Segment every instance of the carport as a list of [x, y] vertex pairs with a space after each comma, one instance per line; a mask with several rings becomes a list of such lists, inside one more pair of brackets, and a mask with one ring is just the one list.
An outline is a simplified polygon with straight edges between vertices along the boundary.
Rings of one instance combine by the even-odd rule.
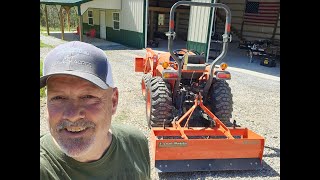
[[63, 8], [66, 12], [68, 21], [68, 30], [70, 30], [70, 9], [74, 6], [77, 11], [77, 12], [79, 20], [79, 31], [80, 41], [83, 41], [83, 28], [82, 26], [83, 18], [81, 14], [81, 10], [80, 5], [87, 2], [91, 1], [93, 0], [40, 0], [40, 5], [44, 7], [46, 23], [47, 34], [50, 35], [49, 28], [48, 19], [47, 6], [50, 5], [56, 6], [58, 8], [60, 17], [61, 33], [61, 39], [64, 40], [64, 25]]

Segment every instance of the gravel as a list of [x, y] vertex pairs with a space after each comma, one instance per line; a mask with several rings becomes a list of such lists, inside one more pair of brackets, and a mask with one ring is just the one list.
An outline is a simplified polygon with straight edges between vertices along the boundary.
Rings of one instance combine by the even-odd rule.
[[[271, 68], [260, 66], [258, 62], [248, 64], [246, 58], [241, 53], [237, 53], [241, 60], [233, 61], [230, 55], [228, 56], [229, 70], [233, 77], [228, 82], [232, 90], [234, 105], [233, 117], [241, 127], [246, 127], [265, 138], [265, 147], [263, 157], [263, 169], [252, 171], [234, 171], [179, 173], [156, 173], [154, 168], [151, 169], [151, 173], [152, 179], [197, 179], [201, 180], [222, 179], [255, 179], [259, 180], [280, 179], [280, 76], [279, 65], [275, 68]], [[125, 124], [130, 124], [132, 128], [136, 128], [143, 132], [148, 139], [149, 135], [145, 114], [145, 102], [142, 96], [140, 84], [142, 73], [134, 73], [134, 58], [137, 56], [145, 56], [145, 50], [131, 49], [120, 45], [113, 48], [103, 48], [108, 56], [113, 69], [114, 81], [119, 90], [119, 104], [116, 115], [113, 117], [113, 121]], [[45, 100], [40, 98], [40, 133], [47, 132], [48, 130], [46, 119], [45, 106]], [[47, 44], [56, 45], [62, 41], [48, 36], [39, 35], [42, 41]], [[40, 56], [44, 57], [51, 48], [40, 48]], [[233, 51], [229, 51], [232, 57], [236, 57], [235, 53], [236, 49]]]

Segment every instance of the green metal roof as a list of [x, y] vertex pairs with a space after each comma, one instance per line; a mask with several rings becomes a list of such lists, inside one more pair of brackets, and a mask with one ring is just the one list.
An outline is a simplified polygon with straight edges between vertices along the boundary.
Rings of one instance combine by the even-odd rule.
[[40, 0], [40, 4], [53, 5], [60, 5], [75, 6], [85, 3], [89, 1], [93, 1], [91, 0]]

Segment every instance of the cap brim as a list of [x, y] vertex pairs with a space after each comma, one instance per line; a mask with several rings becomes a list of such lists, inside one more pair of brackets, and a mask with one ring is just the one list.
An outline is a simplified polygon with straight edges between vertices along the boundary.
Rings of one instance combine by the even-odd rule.
[[46, 86], [47, 80], [50, 76], [59, 75], [71, 75], [76, 76], [78, 77], [89, 81], [103, 89], [106, 89], [110, 87], [109, 85], [108, 85], [103, 81], [99, 78], [94, 75], [93, 75], [89, 73], [80, 72], [76, 71], [65, 71], [61, 72], [57, 72], [53, 74], [50, 74], [40, 77], [40, 89]]

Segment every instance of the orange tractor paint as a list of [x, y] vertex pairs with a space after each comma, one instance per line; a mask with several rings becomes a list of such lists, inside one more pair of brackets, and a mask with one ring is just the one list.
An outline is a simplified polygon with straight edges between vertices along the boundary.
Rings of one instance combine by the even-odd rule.
[[[156, 169], [160, 172], [177, 172], [200, 171], [229, 170], [239, 170], [260, 169], [262, 166], [262, 159], [265, 139], [249, 129], [238, 126], [235, 121], [232, 122], [233, 103], [231, 89], [226, 81], [231, 79], [231, 74], [227, 70], [227, 64], [220, 62], [225, 56], [228, 48], [228, 44], [231, 39], [230, 32], [231, 14], [230, 9], [226, 5], [219, 3], [208, 3], [184, 1], [180, 1], [171, 6], [169, 32], [165, 33], [168, 37], [168, 52], [164, 53], [157, 53], [150, 48], [146, 48], [146, 57], [135, 57], [135, 72], [143, 72], [141, 83], [142, 94], [146, 101], [146, 117], [148, 126], [151, 130], [151, 150]], [[222, 8], [226, 13], [225, 32], [223, 36], [222, 49], [221, 54], [209, 64], [206, 60], [204, 55], [194, 51], [185, 49], [180, 49], [172, 50], [172, 44], [175, 37], [174, 26], [174, 11], [179, 5], [190, 6], [200, 6]]]

